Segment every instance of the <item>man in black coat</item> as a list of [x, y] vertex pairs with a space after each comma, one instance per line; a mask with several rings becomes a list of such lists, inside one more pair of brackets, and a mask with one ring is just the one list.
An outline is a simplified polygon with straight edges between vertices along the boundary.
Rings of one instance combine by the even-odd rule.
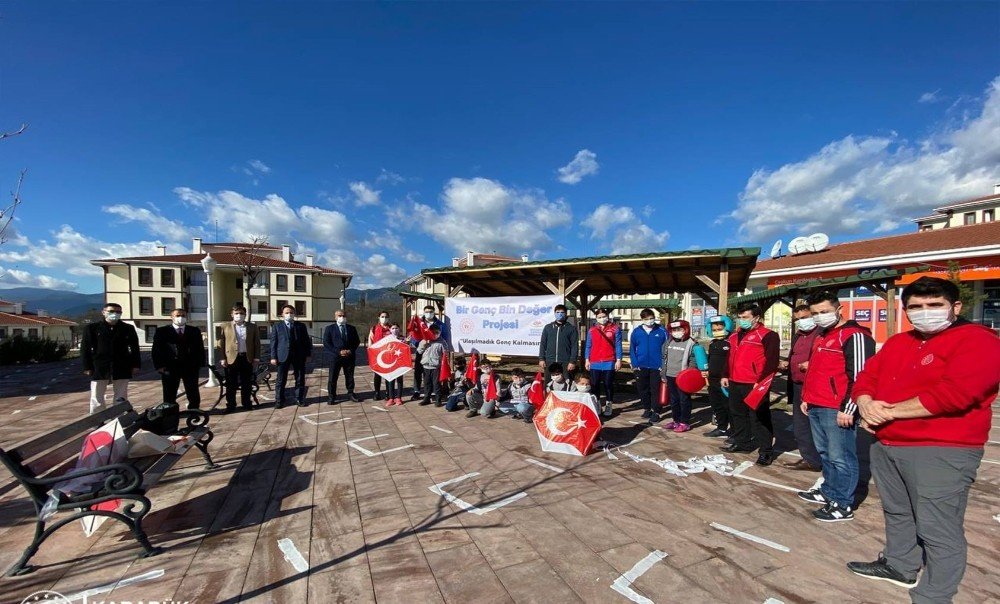
[[121, 323], [122, 307], [114, 302], [104, 305], [102, 321], [88, 324], [83, 328], [81, 347], [81, 358], [84, 372], [91, 380], [90, 414], [96, 412], [104, 403], [104, 398], [109, 380], [113, 385], [114, 399], [127, 398], [127, 390], [129, 381], [140, 367], [140, 350], [136, 330], [131, 324]]
[[277, 373], [275, 385], [276, 408], [281, 409], [285, 404], [285, 389], [289, 367], [293, 371], [295, 382], [295, 398], [298, 405], [304, 407], [306, 390], [305, 383], [305, 365], [312, 353], [312, 340], [307, 328], [303, 323], [295, 321], [295, 308], [291, 305], [285, 305], [281, 310], [283, 320], [274, 323], [270, 338], [271, 365], [277, 367]]
[[335, 312], [335, 324], [327, 326], [324, 331], [323, 338], [324, 348], [331, 356], [327, 386], [328, 394], [328, 404], [333, 405], [335, 402], [337, 383], [342, 369], [344, 373], [345, 383], [350, 400], [357, 402], [361, 400], [355, 395], [355, 382], [354, 375], [356, 364], [356, 353], [360, 343], [359, 334], [354, 326], [347, 324], [346, 315], [341, 309]]
[[548, 383], [550, 379], [549, 366], [555, 362], [563, 364], [568, 375], [571, 379], [576, 367], [576, 363], [579, 357], [579, 334], [575, 325], [567, 322], [567, 309], [565, 305], [559, 304], [554, 307], [554, 321], [544, 326], [541, 336], [539, 350], [539, 367], [544, 373], [544, 383]]
[[179, 307], [171, 312], [172, 324], [158, 328], [155, 333], [152, 349], [152, 359], [154, 367], [161, 375], [163, 402], [176, 402], [179, 385], [183, 382], [188, 402], [187, 409], [198, 409], [200, 405], [199, 376], [200, 368], [205, 365], [205, 347], [201, 332], [198, 327], [187, 325], [187, 312]]

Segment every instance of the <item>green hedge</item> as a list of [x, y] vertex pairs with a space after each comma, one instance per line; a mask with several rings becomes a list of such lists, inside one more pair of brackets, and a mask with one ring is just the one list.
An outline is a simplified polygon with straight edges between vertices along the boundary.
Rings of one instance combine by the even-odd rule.
[[0, 341], [0, 365], [6, 365], [36, 363], [44, 363], [57, 361], [65, 357], [69, 350], [68, 346], [49, 339], [29, 339], [19, 335]]

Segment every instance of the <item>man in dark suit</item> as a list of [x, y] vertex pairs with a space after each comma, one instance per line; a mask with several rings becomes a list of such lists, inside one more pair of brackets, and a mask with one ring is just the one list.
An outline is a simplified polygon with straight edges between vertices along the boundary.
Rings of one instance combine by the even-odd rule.
[[140, 367], [140, 352], [138, 338], [134, 326], [121, 322], [122, 307], [115, 303], [107, 303], [103, 310], [104, 320], [86, 325], [83, 330], [80, 353], [85, 375], [91, 378], [90, 413], [96, 413], [104, 404], [104, 398], [109, 380], [113, 385], [114, 399], [127, 398], [128, 383]]
[[311, 338], [305, 325], [295, 321], [295, 308], [289, 304], [281, 308], [282, 320], [273, 325], [270, 340], [271, 364], [277, 367], [277, 375], [275, 384], [276, 408], [281, 409], [285, 404], [285, 388], [289, 367], [293, 371], [295, 382], [295, 398], [298, 405], [304, 407], [306, 390], [305, 385], [305, 365], [312, 353], [312, 345]]
[[199, 376], [200, 368], [205, 365], [205, 347], [201, 332], [198, 327], [187, 325], [187, 312], [179, 307], [171, 312], [172, 324], [158, 328], [155, 333], [151, 353], [154, 367], [161, 375], [163, 402], [176, 402], [179, 385], [183, 382], [188, 402], [187, 409], [198, 409], [200, 405]]
[[359, 334], [354, 326], [347, 324], [346, 315], [341, 309], [335, 312], [335, 324], [327, 326], [324, 331], [323, 338], [324, 349], [333, 356], [330, 362], [327, 387], [328, 393], [328, 404], [333, 405], [335, 402], [337, 383], [342, 369], [344, 373], [345, 383], [350, 400], [358, 402], [359, 398], [355, 394], [355, 385], [354, 374], [356, 363], [356, 352], [360, 344]]

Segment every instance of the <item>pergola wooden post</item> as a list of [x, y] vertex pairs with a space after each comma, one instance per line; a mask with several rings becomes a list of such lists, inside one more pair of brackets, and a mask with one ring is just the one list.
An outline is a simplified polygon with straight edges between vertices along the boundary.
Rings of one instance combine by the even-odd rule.
[[[895, 279], [890, 279], [883, 283], [871, 283], [870, 288], [873, 292], [877, 296], [885, 301], [887, 306], [887, 313], [886, 317], [887, 329], [887, 338], [896, 334], [896, 296]], [[873, 317], [872, 322], [873, 326], [877, 324], [877, 317]]]

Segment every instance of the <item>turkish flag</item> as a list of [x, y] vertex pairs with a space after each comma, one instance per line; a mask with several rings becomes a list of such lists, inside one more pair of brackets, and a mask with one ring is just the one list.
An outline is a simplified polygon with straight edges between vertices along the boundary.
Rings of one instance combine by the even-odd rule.
[[489, 377], [487, 388], [484, 396], [484, 400], [488, 402], [492, 401], [496, 401], [498, 398], [498, 389], [497, 385], [498, 379], [496, 375], [491, 373]]
[[753, 389], [744, 399], [745, 404], [755, 411], [768, 396], [771, 388], [771, 384], [775, 375], [772, 373], [754, 385]]
[[548, 394], [545, 402], [535, 415], [533, 420], [537, 431], [542, 450], [579, 456], [587, 456], [601, 429], [601, 421], [589, 393], [555, 391]]
[[479, 364], [479, 357], [478, 353], [472, 353], [466, 370], [465, 377], [473, 383], [475, 384], [478, 380]]
[[528, 391], [528, 398], [530, 403], [534, 406], [536, 410], [541, 408], [545, 401], [545, 390], [543, 382], [544, 378], [542, 372], [537, 372], [533, 382]]
[[439, 382], [449, 382], [451, 378], [451, 371], [449, 359], [449, 355], [446, 353], [441, 356], [441, 362], [439, 378]]
[[414, 368], [410, 346], [390, 334], [368, 348], [368, 362], [373, 372], [387, 380], [393, 380], [404, 375]]

